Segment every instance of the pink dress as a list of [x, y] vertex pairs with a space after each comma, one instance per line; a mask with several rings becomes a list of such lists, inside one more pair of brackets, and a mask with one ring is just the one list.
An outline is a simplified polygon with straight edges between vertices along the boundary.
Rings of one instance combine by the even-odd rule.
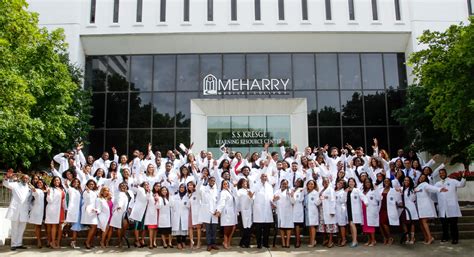
[[367, 224], [367, 213], [366, 206], [362, 201], [362, 206], [363, 218], [363, 222], [362, 229], [363, 233], [375, 233], [375, 227], [369, 226]]

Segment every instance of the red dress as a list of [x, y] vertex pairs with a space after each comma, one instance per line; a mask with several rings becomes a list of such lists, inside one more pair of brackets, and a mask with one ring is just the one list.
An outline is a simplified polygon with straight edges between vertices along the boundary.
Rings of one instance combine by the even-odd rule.
[[367, 224], [367, 214], [366, 205], [362, 202], [363, 219], [363, 223], [362, 227], [363, 233], [375, 233], [375, 227], [369, 226]]
[[64, 210], [66, 194], [65, 194], [64, 190], [61, 190], [62, 194], [61, 196], [61, 200], [60, 217], [60, 223], [63, 223], [65, 219], [65, 210]]
[[388, 193], [383, 192], [382, 195], [382, 199], [381, 206], [379, 214], [379, 219], [380, 225], [389, 225], [388, 213], [387, 208], [387, 195]]

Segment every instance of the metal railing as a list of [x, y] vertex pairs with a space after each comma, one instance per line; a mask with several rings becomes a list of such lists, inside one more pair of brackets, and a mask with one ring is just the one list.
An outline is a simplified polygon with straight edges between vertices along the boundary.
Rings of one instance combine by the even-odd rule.
[[3, 207], [8, 207], [10, 203], [11, 195], [11, 190], [3, 186], [2, 186], [1, 182], [3, 181], [0, 181], [0, 208]]

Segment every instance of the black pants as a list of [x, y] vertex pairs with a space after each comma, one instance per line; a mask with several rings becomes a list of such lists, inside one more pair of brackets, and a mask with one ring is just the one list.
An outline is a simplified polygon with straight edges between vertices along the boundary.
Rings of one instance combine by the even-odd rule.
[[176, 236], [177, 243], [180, 244], [185, 244], [186, 240], [186, 236], [178, 236], [180, 235]]
[[216, 244], [216, 232], [218, 224], [215, 224], [205, 223], [206, 231], [206, 241], [208, 246], [211, 246]]
[[269, 239], [269, 237], [270, 229], [273, 224], [274, 223], [254, 223], [257, 245], [258, 248], [261, 248], [262, 246], [266, 248], [269, 248], [269, 243], [268, 245]]
[[251, 228], [241, 228], [241, 239], [239, 245], [242, 246], [246, 247], [250, 247], [251, 232]]
[[458, 217], [453, 217], [451, 218], [440, 218], [440, 219], [442, 226], [442, 240], [446, 240], [446, 241], [450, 239], [448, 230], [450, 230], [451, 236], [451, 240], [454, 241], [458, 241], [459, 237], [458, 224]]

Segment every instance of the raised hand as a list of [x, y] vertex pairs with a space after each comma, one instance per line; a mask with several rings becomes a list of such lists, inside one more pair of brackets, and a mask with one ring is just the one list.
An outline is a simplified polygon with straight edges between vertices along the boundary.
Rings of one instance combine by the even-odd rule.
[[117, 153], [117, 151], [115, 147], [113, 146], [111, 149], [113, 154], [116, 155]]

